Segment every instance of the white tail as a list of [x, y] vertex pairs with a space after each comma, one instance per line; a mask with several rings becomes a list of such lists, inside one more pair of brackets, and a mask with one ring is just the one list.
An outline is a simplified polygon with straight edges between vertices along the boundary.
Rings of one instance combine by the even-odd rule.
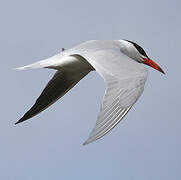
[[21, 67], [15, 68], [15, 70], [21, 70], [30, 69], [34, 69], [46, 67], [47, 64], [45, 65], [46, 64], [41, 61], [34, 63]]
[[44, 68], [49, 67], [55, 64], [58, 58], [60, 59], [60, 54], [58, 54], [54, 56], [47, 59], [36, 62], [22, 67], [14, 68], [14, 70], [20, 70], [31, 69]]

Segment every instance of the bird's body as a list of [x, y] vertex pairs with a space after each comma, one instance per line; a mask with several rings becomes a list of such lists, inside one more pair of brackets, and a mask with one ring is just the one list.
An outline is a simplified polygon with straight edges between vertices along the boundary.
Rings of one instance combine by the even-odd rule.
[[16, 124], [24, 121], [34, 116], [48, 107], [62, 96], [91, 71], [96, 70], [105, 81], [106, 87], [104, 98], [96, 124], [88, 139], [84, 144], [87, 144], [101, 137], [111, 130], [114, 126], [120, 122], [120, 121], [131, 108], [143, 92], [145, 82], [147, 78], [147, 71], [142, 63], [149, 65], [158, 70], [163, 72], [161, 68], [157, 64], [150, 60], [143, 49], [137, 44], [127, 40], [109, 40], [105, 41], [93, 40], [85, 42], [70, 49], [62, 51], [61, 53], [48, 59], [19, 68], [19, 70], [37, 68], [52, 68], [57, 70], [53, 78], [49, 82], [33, 106]]

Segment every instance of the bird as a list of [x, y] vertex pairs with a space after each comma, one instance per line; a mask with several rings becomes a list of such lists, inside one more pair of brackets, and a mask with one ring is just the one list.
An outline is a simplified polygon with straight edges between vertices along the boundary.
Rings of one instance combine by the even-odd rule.
[[34, 104], [15, 124], [18, 124], [33, 117], [41, 112], [57, 101], [57, 100], [63, 96], [91, 71], [95, 71], [103, 78], [105, 85], [105, 92], [96, 123], [87, 140], [82, 144], [84, 145], [88, 144], [102, 137], [115, 127], [123, 118], [136, 102], [143, 92], [148, 73], [148, 71], [144, 65], [147, 65], [164, 74], [165, 74], [161, 67], [148, 57], [145, 51], [141, 46], [134, 42], [126, 39], [119, 40], [89, 40], [74, 46], [69, 49], [62, 48], [61, 52], [47, 59], [36, 62], [22, 67], [16, 68], [18, 70], [42, 68], [46, 68], [55, 69], [56, 71], [52, 79], [48, 83]]

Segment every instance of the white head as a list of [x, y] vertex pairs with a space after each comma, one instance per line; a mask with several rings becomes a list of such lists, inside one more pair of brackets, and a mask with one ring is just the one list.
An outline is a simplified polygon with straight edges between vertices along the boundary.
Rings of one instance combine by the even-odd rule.
[[149, 58], [143, 48], [137, 44], [131, 41], [127, 40], [120, 40], [121, 44], [121, 49], [120, 49], [122, 53], [123, 53], [129, 57], [135, 60], [140, 63], [143, 63], [150, 66], [155, 69], [165, 74], [163, 70], [152, 60]]

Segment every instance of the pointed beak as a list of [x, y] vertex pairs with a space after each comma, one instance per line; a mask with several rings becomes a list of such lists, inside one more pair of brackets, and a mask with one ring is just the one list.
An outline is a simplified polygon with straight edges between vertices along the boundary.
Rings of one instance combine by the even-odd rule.
[[150, 66], [155, 69], [159, 71], [164, 74], [166, 73], [161, 69], [161, 67], [160, 66], [156, 64], [153, 60], [145, 58], [143, 58], [144, 62], [143, 63], [149, 66]]

